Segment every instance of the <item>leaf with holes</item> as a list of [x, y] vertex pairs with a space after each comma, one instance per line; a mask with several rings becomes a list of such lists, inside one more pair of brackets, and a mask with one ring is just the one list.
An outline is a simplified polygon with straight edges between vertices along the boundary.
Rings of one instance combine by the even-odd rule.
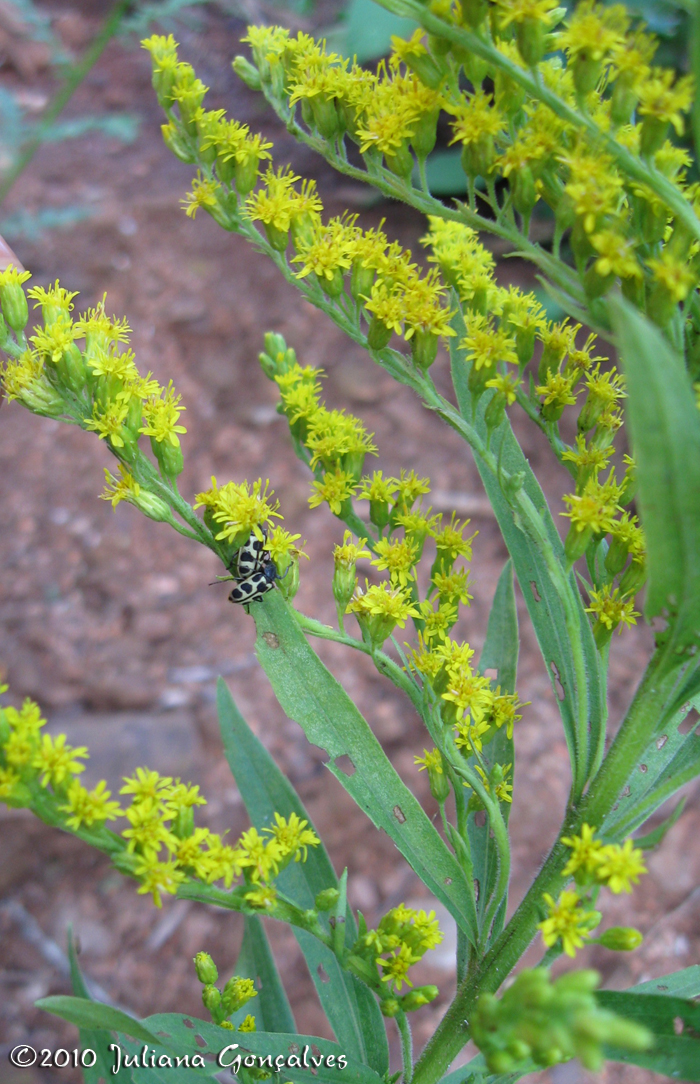
[[[301, 948], [322, 1005], [338, 1041], [349, 1054], [367, 1063], [383, 1076], [388, 1067], [388, 1047], [384, 1023], [374, 995], [353, 976], [343, 971], [334, 953], [308, 932], [293, 928]], [[288, 818], [292, 812], [310, 822], [309, 816], [290, 782], [281, 772], [267, 750], [252, 732], [237, 708], [225, 683], [219, 678], [217, 693], [218, 714], [225, 754], [252, 823], [260, 830], [272, 825], [275, 811]], [[304, 909], [313, 908], [317, 893], [339, 884], [324, 845], [309, 849], [306, 863], [291, 863], [280, 875], [277, 883], [282, 891]], [[350, 939], [356, 937], [356, 927], [352, 911], [348, 908], [346, 914], [346, 928]], [[294, 1026], [273, 1028], [266, 1024], [265, 1030], [292, 1031]], [[328, 927], [328, 918], [321, 914], [320, 919]]]
[[653, 739], [639, 763], [633, 770], [618, 801], [604, 821], [601, 830], [608, 839], [623, 838], [646, 821], [656, 810], [682, 786], [700, 773], [700, 737], [694, 733], [681, 733], [679, 729], [690, 709], [700, 704], [700, 697], [697, 697], [672, 717], [663, 732]]
[[645, 613], [648, 620], [665, 611], [669, 613], [669, 634], [673, 648], [680, 654], [700, 642], [700, 434], [700, 419], [691, 382], [683, 362], [657, 328], [621, 298], [611, 298], [609, 306], [626, 380], [627, 399], [626, 410], [638, 479], [637, 500], [647, 540], [649, 576]]
[[[307, 1080], [309, 1084], [383, 1084], [383, 1078], [362, 1062], [348, 1055], [339, 1044], [313, 1036], [292, 1034], [256, 1032], [230, 1032], [210, 1023], [178, 1014], [159, 1014], [145, 1019], [144, 1024], [165, 1036], [170, 1046], [183, 1052], [198, 1053], [209, 1058], [219, 1059], [219, 1068], [228, 1068], [238, 1054], [244, 1057], [246, 1053], [264, 1057], [278, 1058], [284, 1059], [282, 1079], [291, 1079], [297, 1084]], [[345, 1057], [346, 1068], [338, 1068], [338, 1060]], [[296, 1059], [289, 1065], [289, 1058]]]
[[[572, 763], [576, 756], [575, 722], [581, 691], [578, 687], [563, 604], [551, 579], [545, 559], [534, 541], [521, 529], [494, 473], [481, 455], [474, 451], [474, 459], [509, 553], [538, 641], [560, 712]], [[506, 417], [492, 437], [492, 444], [503, 471], [514, 477], [522, 476], [524, 490], [542, 519], [556, 560], [563, 566], [564, 555], [562, 543], [541, 488], [525, 457]], [[588, 769], [592, 769], [596, 749], [602, 737], [605, 715], [604, 695], [600, 660], [588, 619], [572, 574], [568, 581], [578, 620], [578, 637], [584, 655], [587, 683], [588, 714], [590, 731]], [[484, 417], [488, 396], [481, 396], [472, 418], [472, 397], [468, 387], [468, 365], [458, 345], [466, 333], [463, 319], [457, 313], [452, 325], [457, 334], [450, 342], [452, 378], [460, 412], [474, 427], [483, 440], [488, 439]]]
[[653, 1034], [654, 1044], [647, 1052], [631, 1051], [605, 1046], [605, 1054], [608, 1059], [647, 1068], [671, 1078], [695, 1082], [700, 1081], [700, 1006], [692, 1001], [673, 996], [661, 996], [630, 991], [597, 991], [596, 999], [601, 1007], [645, 1026]]
[[[504, 693], [512, 693], [515, 689], [519, 649], [518, 624], [513, 579], [513, 562], [508, 559], [499, 578], [487, 625], [487, 633], [478, 668], [481, 674], [494, 669], [497, 675], [494, 681]], [[497, 849], [491, 837], [488, 823], [476, 824], [473, 812], [468, 818], [468, 828], [473, 864], [473, 875], [479, 886], [478, 915], [482, 922], [495, 885], [498, 872]], [[497, 763], [503, 765], [514, 765], [514, 753], [513, 740], [508, 738], [505, 727], [500, 729], [493, 740], [483, 748], [483, 757], [487, 770]], [[502, 927], [507, 901], [505, 897], [493, 926], [493, 933], [497, 934]], [[504, 802], [502, 810], [507, 825], [510, 806]]]
[[662, 994], [666, 996], [675, 996], [687, 999], [700, 997], [700, 965], [695, 965], [670, 974], [641, 983], [631, 988], [626, 992], [636, 993]]
[[[254, 609], [257, 632], [256, 651], [284, 711], [302, 726], [309, 740], [327, 751], [330, 759], [327, 766], [376, 826], [385, 830], [425, 885], [448, 909], [473, 944], [476, 940], [477, 928], [473, 890], [456, 858], [448, 848], [416, 798], [399, 777], [367, 723], [352, 701], [311, 648], [293, 614], [278, 591], [268, 593]], [[354, 769], [354, 775], [347, 775], [336, 761], [348, 755]]]

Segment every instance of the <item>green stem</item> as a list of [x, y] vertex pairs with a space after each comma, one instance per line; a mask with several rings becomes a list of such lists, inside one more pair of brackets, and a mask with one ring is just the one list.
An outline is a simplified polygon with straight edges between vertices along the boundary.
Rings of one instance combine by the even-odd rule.
[[301, 628], [306, 632], [316, 637], [337, 642], [371, 656], [378, 670], [387, 677], [408, 696], [418, 712], [423, 715], [423, 703], [422, 692], [407, 674], [388, 656], [380, 650], [372, 651], [369, 645], [303, 614], [299, 610], [294, 610], [295, 616]]
[[400, 1010], [395, 1019], [400, 1034], [403, 1071], [403, 1084], [411, 1084], [412, 1079], [413, 1063], [412, 1036], [409, 1022], [404, 1011]]
[[81, 59], [70, 71], [62, 87], [58, 90], [35, 129], [35, 135], [27, 142], [0, 184], [0, 203], [4, 200], [16, 181], [28, 165], [44, 141], [46, 135], [73, 95], [102, 54], [109, 42], [118, 31], [123, 18], [131, 6], [131, 0], [119, 0], [100, 31]]

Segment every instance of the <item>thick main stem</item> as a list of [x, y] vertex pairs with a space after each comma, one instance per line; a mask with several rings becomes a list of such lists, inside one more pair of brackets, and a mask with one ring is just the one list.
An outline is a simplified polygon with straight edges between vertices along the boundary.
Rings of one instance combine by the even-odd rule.
[[584, 821], [597, 828], [618, 799], [620, 792], [653, 736], [659, 720], [664, 715], [675, 684], [675, 674], [665, 652], [660, 651], [651, 660], [624, 721], [599, 772], [579, 806], [570, 808], [559, 836], [541, 870], [506, 928], [483, 959], [477, 963], [459, 989], [445, 1016], [415, 1066], [414, 1084], [435, 1084], [467, 1041], [470, 1033], [469, 1019], [479, 997], [483, 992], [495, 992], [510, 973], [534, 937], [541, 912], [542, 896], [546, 891], [556, 895], [562, 886], [561, 871], [571, 851], [560, 841], [563, 836], [576, 833]]

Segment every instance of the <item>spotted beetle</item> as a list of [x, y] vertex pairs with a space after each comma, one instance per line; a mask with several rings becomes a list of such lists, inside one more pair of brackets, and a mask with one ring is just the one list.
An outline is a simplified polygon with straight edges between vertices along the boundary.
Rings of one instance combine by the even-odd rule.
[[267, 560], [263, 560], [258, 570], [235, 584], [230, 593], [229, 598], [231, 602], [246, 605], [255, 601], [260, 601], [263, 595], [273, 588], [274, 583], [279, 577], [275, 563], [268, 555]]
[[267, 530], [262, 528], [262, 539], [258, 538], [253, 531], [248, 539], [240, 549], [237, 556], [236, 573], [236, 579], [243, 581], [255, 573], [262, 571], [265, 562], [271, 558], [264, 548], [267, 540]]

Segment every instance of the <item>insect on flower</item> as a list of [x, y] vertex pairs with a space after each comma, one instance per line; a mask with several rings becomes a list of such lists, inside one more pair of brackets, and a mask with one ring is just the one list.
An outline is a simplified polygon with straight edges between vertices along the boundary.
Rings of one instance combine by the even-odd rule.
[[260, 601], [263, 595], [273, 588], [276, 579], [280, 578], [275, 564], [269, 552], [264, 548], [267, 538], [267, 531], [263, 527], [261, 539], [252, 533], [247, 541], [238, 552], [236, 566], [235, 584], [230, 593], [229, 602], [246, 605], [255, 601]]

